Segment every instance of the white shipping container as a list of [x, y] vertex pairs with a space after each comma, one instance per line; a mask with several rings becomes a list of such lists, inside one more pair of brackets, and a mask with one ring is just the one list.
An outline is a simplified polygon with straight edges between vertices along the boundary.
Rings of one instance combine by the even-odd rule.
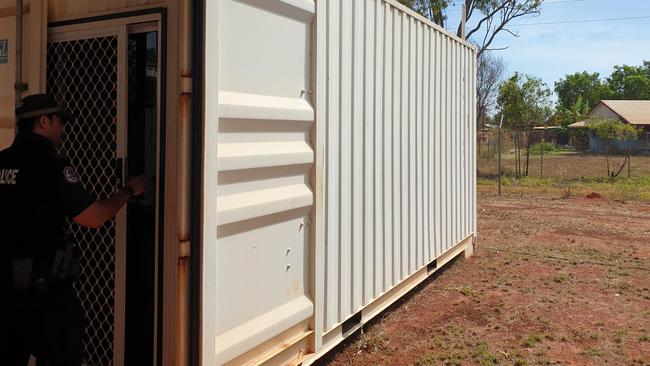
[[476, 231], [475, 220], [474, 138], [475, 48], [393, 1], [378, 0], [332, 1], [246, 1], [224, 0], [207, 4], [207, 19], [219, 19], [206, 28], [206, 90], [204, 174], [204, 190], [203, 252], [203, 359], [205, 364], [311, 362], [337, 344], [450, 259], [472, 245]]

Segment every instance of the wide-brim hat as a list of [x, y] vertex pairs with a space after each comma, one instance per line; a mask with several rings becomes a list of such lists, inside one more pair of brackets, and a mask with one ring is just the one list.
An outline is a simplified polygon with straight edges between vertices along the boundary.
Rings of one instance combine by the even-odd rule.
[[19, 121], [30, 118], [38, 117], [44, 115], [56, 114], [60, 116], [63, 122], [74, 120], [74, 116], [47, 94], [35, 94], [23, 98], [17, 107], [15, 111], [17, 121]]

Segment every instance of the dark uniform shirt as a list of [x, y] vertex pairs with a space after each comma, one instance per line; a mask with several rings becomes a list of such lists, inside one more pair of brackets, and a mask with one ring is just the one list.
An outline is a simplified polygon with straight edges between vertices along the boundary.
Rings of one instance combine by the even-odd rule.
[[[74, 218], [94, 202], [95, 198], [84, 189], [77, 174], [67, 158], [58, 155], [52, 143], [46, 138], [37, 134], [20, 132], [16, 137], [12, 146], [0, 152], [0, 232], [4, 264], [3, 267], [10, 270], [10, 257], [34, 257], [34, 267], [33, 278], [47, 278], [56, 250], [65, 248], [66, 242], [64, 227], [66, 217]], [[11, 271], [4, 271], [4, 281], [10, 281]]]

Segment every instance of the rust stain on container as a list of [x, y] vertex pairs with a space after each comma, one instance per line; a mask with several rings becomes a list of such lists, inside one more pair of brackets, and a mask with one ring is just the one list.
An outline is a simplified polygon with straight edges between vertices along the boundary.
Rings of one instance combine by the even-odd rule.
[[[16, 15], [16, 6], [12, 7], [0, 8], [0, 18], [7, 17], [12, 17]], [[23, 8], [23, 14], [29, 14], [31, 9], [29, 5], [24, 5]]]
[[15, 128], [15, 125], [14, 118], [10, 118], [0, 117], [0, 128], [4, 128], [11, 129]]
[[178, 175], [177, 180], [178, 214], [178, 229], [181, 234], [179, 237], [179, 242], [187, 241], [189, 237], [190, 225], [190, 183], [189, 179], [190, 173], [189, 169], [190, 165], [190, 133], [192, 98], [192, 93], [181, 93], [179, 97], [179, 118], [178, 141]]
[[[187, 365], [189, 360], [189, 303], [190, 267], [191, 261], [189, 256], [180, 256], [178, 259], [178, 283], [177, 287], [178, 301], [177, 320], [178, 328], [178, 332], [176, 336], [176, 347], [177, 351], [176, 356], [175, 365]], [[189, 246], [189, 242], [187, 242], [188, 248]], [[181, 247], [184, 245], [181, 242]]]
[[180, 250], [179, 259], [183, 259], [183, 260], [190, 257], [191, 251], [191, 247], [190, 242], [186, 240], [187, 241], [181, 241], [180, 244]]

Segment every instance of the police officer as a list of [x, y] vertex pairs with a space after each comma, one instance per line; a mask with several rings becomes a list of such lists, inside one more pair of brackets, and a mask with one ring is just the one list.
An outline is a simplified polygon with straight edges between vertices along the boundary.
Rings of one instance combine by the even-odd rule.
[[83, 313], [72, 287], [75, 268], [74, 250], [65, 237], [64, 226], [66, 216], [84, 227], [97, 228], [113, 217], [123, 207], [130, 197], [143, 193], [149, 182], [143, 175], [132, 179], [121, 189], [105, 200], [98, 201], [84, 189], [79, 176], [67, 158], [58, 155], [56, 150], [60, 145], [65, 123], [73, 117], [47, 94], [26, 96], [16, 110], [18, 133], [10, 147], [0, 152], [0, 241], [2, 256], [2, 291], [8, 300], [0, 300], [3, 306], [1, 327], [2, 331], [0, 365], [26, 365], [30, 354], [36, 355], [39, 365], [81, 365], [81, 336], [83, 328]]

